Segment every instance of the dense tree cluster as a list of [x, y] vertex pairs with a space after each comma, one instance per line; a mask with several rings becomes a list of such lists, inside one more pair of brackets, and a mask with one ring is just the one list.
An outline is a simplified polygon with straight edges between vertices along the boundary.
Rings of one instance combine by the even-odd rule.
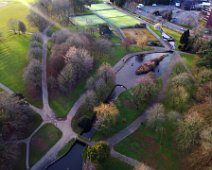
[[156, 96], [160, 88], [160, 84], [157, 80], [156, 82], [155, 75], [153, 73], [149, 73], [149, 74], [145, 76], [145, 77], [141, 79], [140, 83], [134, 88], [131, 91], [133, 95], [133, 100], [137, 107], [137, 109], [140, 108], [144, 107], [147, 104]]
[[84, 154], [86, 159], [87, 159], [94, 162], [100, 163], [100, 162], [105, 160], [109, 157], [110, 149], [110, 148], [106, 143], [102, 142], [100, 142], [96, 143], [96, 144], [92, 146], [88, 146], [85, 151]]
[[55, 43], [51, 51], [50, 63], [48, 68], [50, 77], [49, 79], [50, 87], [55, 88], [59, 88], [62, 92], [67, 92], [74, 88], [79, 81], [87, 77], [94, 66], [96, 58], [93, 55], [93, 48], [95, 41], [90, 35], [82, 33], [77, 33], [68, 31], [64, 29], [57, 32], [52, 35], [52, 38]]
[[[99, 103], [104, 102], [110, 94], [115, 84], [115, 74], [113, 71], [111, 66], [107, 64], [105, 64], [100, 67], [95, 76], [88, 79], [87, 84], [87, 91], [84, 102], [77, 112], [78, 112], [76, 117], [74, 118], [78, 119], [78, 126], [85, 130], [89, 127], [90, 127], [90, 123], [89, 122], [93, 121], [93, 118], [97, 116], [98, 121], [97, 119], [96, 127], [98, 127], [98, 129], [102, 129], [107, 128], [114, 124], [115, 122], [111, 120], [115, 120], [115, 118], [118, 113], [118, 110], [116, 115], [114, 112], [114, 118], [112, 115], [108, 114], [101, 113], [95, 114], [94, 107], [95, 109], [97, 105], [100, 110], [102, 110], [99, 108], [106, 108], [114, 110], [115, 106], [104, 104], [99, 105]], [[83, 121], [86, 121], [86, 128], [85, 126], [81, 126]], [[90, 120], [86, 119], [89, 117]], [[104, 116], [101, 115], [103, 114]]]
[[42, 78], [41, 80], [42, 70], [41, 62], [42, 56], [42, 45], [43, 41], [42, 36], [40, 33], [34, 33], [31, 38], [30, 44], [29, 57], [29, 63], [26, 68], [24, 74], [24, 78], [26, 85], [27, 83], [27, 88], [29, 92], [29, 94], [35, 97], [35, 96], [39, 96], [41, 92], [41, 86]]
[[168, 96], [167, 104], [172, 108], [180, 112], [182, 112], [189, 106], [189, 102], [190, 102], [194, 94], [193, 93], [193, 89], [195, 89], [195, 84], [192, 78], [185, 68], [184, 64], [180, 63], [177, 63], [173, 69], [172, 76], [169, 83], [169, 88], [167, 96]]
[[[10, 142], [14, 140], [27, 138], [31, 132], [32, 128], [33, 118], [34, 113], [28, 106], [24, 99], [17, 95], [13, 95], [11, 96], [5, 93], [1, 92], [0, 95], [0, 169], [3, 170], [10, 170], [14, 169], [14, 165], [16, 162], [20, 153], [20, 152], [19, 148], [17, 144]], [[27, 129], [26, 127], [27, 124]]]
[[85, 78], [92, 69], [93, 67], [93, 59], [89, 54], [87, 50], [82, 49], [78, 49], [75, 47], [70, 47], [65, 56], [64, 57], [65, 63], [66, 65], [65, 66], [60, 73], [58, 80], [60, 90], [66, 92], [69, 90], [74, 88], [79, 81], [80, 80], [83, 78]]
[[[211, 97], [212, 90], [211, 86], [212, 80], [212, 70], [204, 67], [199, 67], [197, 64], [201, 58], [194, 62], [191, 68], [191, 72], [188, 71], [183, 64], [177, 64], [174, 69], [169, 85], [169, 90], [167, 103], [169, 108], [175, 109], [179, 111], [184, 113], [178, 121], [176, 121], [175, 126], [176, 126], [175, 137], [179, 149], [183, 151], [189, 153], [185, 160], [186, 161], [187, 169], [195, 169], [199, 170], [202, 169], [206, 169], [211, 166], [212, 156], [211, 157], [212, 149], [211, 137], [212, 113], [211, 107], [212, 95]], [[174, 94], [173, 91], [177, 91]], [[172, 103], [170, 107], [169, 103]]]

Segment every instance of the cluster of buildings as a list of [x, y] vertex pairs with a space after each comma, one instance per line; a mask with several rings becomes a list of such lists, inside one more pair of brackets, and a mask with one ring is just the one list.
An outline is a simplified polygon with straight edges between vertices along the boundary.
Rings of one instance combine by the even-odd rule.
[[175, 6], [178, 7], [179, 7], [186, 10], [202, 10], [211, 6], [212, 4], [212, 0], [176, 0], [175, 2]]
[[212, 29], [212, 0], [176, 0], [175, 2], [175, 6], [185, 10], [201, 10], [203, 15], [204, 15], [203, 20], [207, 21], [206, 22], [206, 27], [210, 29]]
[[212, 29], [212, 7], [208, 7], [210, 8], [206, 9], [205, 14], [206, 14], [204, 18], [203, 18], [206, 22], [206, 26], [207, 28]]

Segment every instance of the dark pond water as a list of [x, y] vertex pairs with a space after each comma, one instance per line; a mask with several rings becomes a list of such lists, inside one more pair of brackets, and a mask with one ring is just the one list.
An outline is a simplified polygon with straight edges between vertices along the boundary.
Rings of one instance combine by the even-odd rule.
[[[82, 143], [77, 141], [70, 149], [68, 153], [47, 168], [47, 170], [82, 170], [83, 156], [83, 152], [86, 146], [86, 145]], [[83, 137], [87, 137], [88, 138], [92, 137], [95, 131], [95, 130], [93, 127], [89, 132], [85, 133], [82, 134]]]
[[167, 54], [167, 57], [164, 58], [155, 69], [154, 71], [156, 75], [157, 78], [161, 76], [167, 68], [167, 67], [169, 64], [172, 54], [170, 53], [152, 53], [154, 54], [150, 54], [143, 56], [137, 56], [130, 58], [122, 68], [116, 75], [116, 84], [118, 84], [118, 86], [116, 86], [107, 100], [109, 101], [113, 100], [118, 96], [124, 91], [125, 91], [125, 88], [130, 88], [134, 86], [140, 81], [141, 77], [145, 76], [145, 74], [143, 75], [136, 75], [135, 73], [138, 67], [142, 64], [150, 60], [158, 57], [162, 55]]
[[[135, 74], [136, 70], [141, 64], [164, 54], [167, 54], [167, 58], [166, 56], [155, 69], [154, 72], [155, 72], [157, 77], [159, 77], [166, 69], [169, 64], [172, 54], [166, 53], [153, 53], [155, 54], [150, 54], [146, 55], [143, 57], [135, 56], [129, 59], [118, 73], [117, 72], [116, 79], [116, 83], [119, 85], [114, 88], [109, 100], [111, 100], [115, 98], [124, 91], [126, 90], [125, 87], [129, 88], [135, 85], [140, 80], [143, 75], [137, 75]], [[82, 170], [83, 154], [84, 148], [85, 150], [85, 145], [77, 141], [72, 147], [66, 155], [65, 155], [60, 159], [48, 167], [47, 170]], [[89, 132], [85, 133], [82, 134], [83, 137], [91, 138], [96, 130], [93, 127]]]

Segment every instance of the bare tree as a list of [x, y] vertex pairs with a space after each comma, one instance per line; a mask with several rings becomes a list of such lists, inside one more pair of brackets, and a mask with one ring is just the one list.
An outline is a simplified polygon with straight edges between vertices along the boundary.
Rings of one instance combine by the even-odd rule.
[[104, 132], [108, 131], [112, 124], [116, 123], [119, 112], [115, 105], [113, 104], [102, 104], [104, 103], [101, 104], [97, 107], [94, 108], [94, 110], [96, 113], [96, 115], [97, 119], [95, 124], [96, 130]]

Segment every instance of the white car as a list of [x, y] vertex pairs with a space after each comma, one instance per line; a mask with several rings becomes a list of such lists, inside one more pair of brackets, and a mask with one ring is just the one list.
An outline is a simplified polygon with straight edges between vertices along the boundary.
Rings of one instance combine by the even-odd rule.
[[137, 9], [140, 9], [144, 7], [144, 5], [143, 4], [139, 4], [137, 7]]
[[152, 4], [153, 7], [156, 7], [158, 5], [156, 4]]
[[182, 5], [178, 2], [176, 2], [175, 5], [176, 7], [180, 7]]
[[105, 4], [111, 5], [113, 4], [109, 1], [104, 1]]

